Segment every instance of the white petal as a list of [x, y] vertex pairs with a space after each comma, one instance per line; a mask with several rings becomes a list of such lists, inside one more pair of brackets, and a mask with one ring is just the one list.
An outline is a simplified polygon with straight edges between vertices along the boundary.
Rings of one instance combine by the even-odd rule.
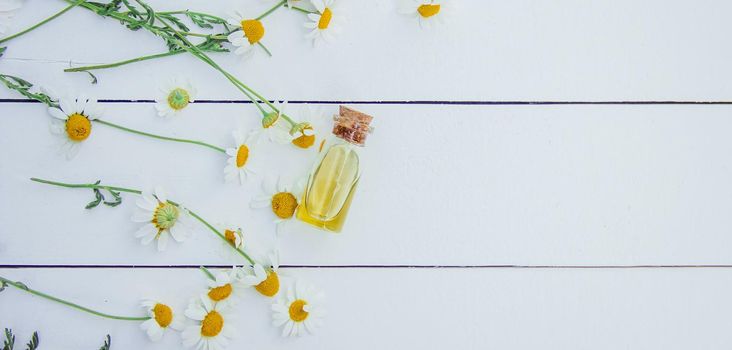
[[148, 235], [151, 233], [155, 234], [157, 233], [157, 229], [154, 224], [150, 223], [148, 223], [136, 231], [134, 235], [136, 238], [140, 238]]
[[61, 109], [53, 107], [49, 107], [48, 110], [49, 114], [53, 117], [57, 119], [65, 121], [68, 119], [68, 115], [64, 113]]
[[290, 321], [289, 323], [288, 321], [282, 331], [282, 337], [286, 337], [289, 336], [292, 331], [293, 325], [294, 327], [294, 322]]
[[152, 212], [144, 210], [138, 209], [136, 209], [135, 212], [131, 218], [132, 221], [135, 222], [142, 223], [147, 222], [151, 222], [152, 220]]
[[170, 234], [175, 241], [179, 242], [184, 242], [188, 237], [188, 233], [185, 227], [182, 226], [181, 223], [176, 223], [176, 224], [172, 226], [169, 230]]
[[72, 159], [77, 155], [79, 150], [80, 150], [81, 143], [79, 142], [69, 142], [69, 148], [66, 154], [67, 161]]

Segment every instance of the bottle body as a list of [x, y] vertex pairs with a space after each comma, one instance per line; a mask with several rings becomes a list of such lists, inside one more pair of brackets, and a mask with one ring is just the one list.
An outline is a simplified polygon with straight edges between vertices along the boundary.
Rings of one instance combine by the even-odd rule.
[[360, 176], [360, 169], [359, 158], [354, 145], [346, 142], [339, 142], [324, 150], [323, 154], [314, 167], [309, 177], [307, 185], [297, 211], [297, 219], [322, 229], [336, 233], [341, 231], [347, 216]]

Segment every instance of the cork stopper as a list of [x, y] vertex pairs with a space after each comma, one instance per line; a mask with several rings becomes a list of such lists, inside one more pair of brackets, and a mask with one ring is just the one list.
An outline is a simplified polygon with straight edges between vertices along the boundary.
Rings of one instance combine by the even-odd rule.
[[344, 106], [340, 106], [339, 113], [338, 115], [334, 116], [334, 123], [333, 134], [338, 137], [346, 141], [359, 146], [363, 146], [369, 133], [373, 130], [370, 126], [373, 117], [363, 113]]

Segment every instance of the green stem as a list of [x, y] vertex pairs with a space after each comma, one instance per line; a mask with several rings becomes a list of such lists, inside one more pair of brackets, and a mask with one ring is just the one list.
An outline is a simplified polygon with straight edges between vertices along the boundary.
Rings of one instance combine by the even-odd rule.
[[137, 194], [141, 194], [142, 192], [138, 190], [120, 187], [110, 186], [95, 184], [72, 184], [59, 182], [37, 178], [30, 178], [30, 180], [35, 182], [57, 186], [61, 187], [72, 188], [85, 188], [96, 189], [113, 190], [119, 192], [123, 192]]
[[[255, 261], [247, 254], [242, 250], [231, 245], [224, 235], [221, 233], [214, 227], [197, 214], [187, 208], [186, 209], [189, 214], [207, 227], [228, 245], [237, 252], [248, 261], [251, 265], [255, 265]], [[178, 206], [180, 205], [169, 200], [174, 205]]]
[[281, 7], [285, 4], [287, 0], [282, 0], [274, 6], [256, 18], [256, 20], [260, 20], [264, 18], [273, 12], [277, 9]]
[[121, 130], [140, 135], [162, 140], [184, 143], [194, 144], [209, 148], [218, 151], [222, 153], [226, 153], [226, 150], [222, 148], [206, 143], [200, 141], [162, 136], [141, 131], [132, 129], [125, 127], [109, 122], [97, 119], [93, 122], [95, 122], [115, 128]]
[[204, 266], [200, 266], [201, 271], [210, 279], [212, 280], [216, 280], [215, 276]]
[[[182, 46], [183, 49], [195, 56], [220, 72], [254, 103], [255, 106], [259, 109], [262, 114], [265, 114], [264, 109], [260, 106], [258, 101], [246, 90], [253, 92], [253, 91], [232, 75], [222, 68], [206, 54], [189, 41], [181, 34], [177, 31], [164, 20], [156, 16], [157, 19], [177, 36], [185, 45]], [[263, 102], [265, 102], [269, 104], [268, 100]]]
[[203, 17], [205, 17], [226, 23], [227, 21], [223, 18], [212, 15], [205, 13], [198, 12], [186, 10], [179, 10], [177, 11], [156, 12], [157, 14], [161, 15], [165, 15], [186, 14], [192, 14], [197, 15]]
[[265, 45], [260, 42], [257, 42], [257, 43], [268, 55], [268, 56], [272, 57], [272, 54], [271, 53]]
[[144, 321], [152, 318], [148, 316], [138, 317], [116, 316], [96, 311], [79, 305], [47, 294], [27, 287], [26, 285], [21, 283], [12, 281], [0, 276], [0, 282], [1, 282], [14, 287], [18, 289], [29, 293], [70, 307], [82, 311], [98, 316], [111, 319], [131, 321]]
[[94, 70], [101, 69], [111, 68], [142, 61], [158, 58], [170, 56], [178, 54], [185, 52], [184, 50], [178, 50], [174, 51], [170, 51], [163, 53], [145, 56], [142, 56], [135, 58], [108, 64], [94, 65], [64, 69], [64, 72], [77, 72]]
[[285, 5], [285, 7], [287, 7], [293, 10], [294, 10], [307, 14], [317, 14], [317, 12], [311, 11], [295, 6], [291, 6]]
[[82, 3], [87, 0], [78, 0], [65, 8], [59, 12], [32, 26], [22, 31], [15, 34], [2, 39], [0, 39], [0, 44], [20, 36], [29, 32], [49, 22], [62, 15], [68, 11]]
[[[84, 188], [112, 190], [123, 192], [138, 194], [143, 193], [139, 190], [121, 187], [103, 185], [91, 183], [77, 184], [73, 184], [54, 181], [37, 178], [31, 178], [30, 180], [35, 182], [67, 188]], [[226, 239], [225, 235], [220, 232], [212, 225], [196, 213], [188, 208], [184, 208], [188, 213], [214, 233], [228, 245], [243, 257], [252, 265], [256, 263], [250, 256], [240, 249], [235, 247]], [[168, 203], [172, 204], [180, 208], [180, 204], [172, 200], [168, 200]]]

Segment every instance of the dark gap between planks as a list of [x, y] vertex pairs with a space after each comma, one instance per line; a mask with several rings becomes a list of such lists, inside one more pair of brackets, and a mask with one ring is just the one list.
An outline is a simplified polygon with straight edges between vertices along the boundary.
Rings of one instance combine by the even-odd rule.
[[[377, 105], [381, 104], [388, 105], [732, 105], [732, 101], [453, 101], [431, 100], [417, 100], [413, 101], [405, 100], [362, 101], [358, 100], [291, 100], [287, 104], [373, 104]], [[248, 100], [197, 100], [192, 103], [209, 104], [251, 104], [252, 102]], [[150, 99], [101, 99], [97, 102], [108, 103], [154, 103], [157, 101]], [[0, 99], [0, 103], [40, 103], [38, 101], [27, 99]]]
[[[702, 264], [684, 264], [680, 265], [280, 265], [279, 268], [306, 269], [419, 269], [654, 269], [709, 268], [732, 268], [732, 265], [714, 264], [716, 265]], [[230, 268], [232, 264], [222, 265], [110, 265], [63, 265], [41, 264], [2, 264], [0, 269], [14, 269], [63, 268], [72, 269], [76, 268], [85, 269], [119, 269], [121, 268], [130, 269], [197, 269], [202, 266], [209, 268]]]

